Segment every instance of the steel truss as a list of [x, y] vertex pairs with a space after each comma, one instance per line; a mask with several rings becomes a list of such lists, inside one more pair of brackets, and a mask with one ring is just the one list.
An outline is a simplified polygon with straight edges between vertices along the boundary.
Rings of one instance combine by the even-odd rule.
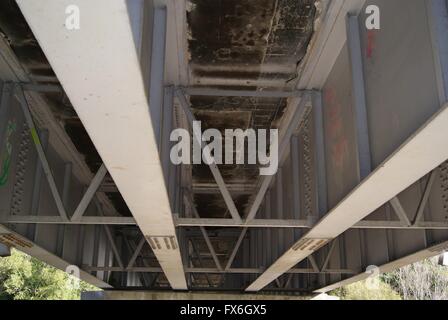
[[[54, 224], [69, 225], [98, 224], [103, 226], [113, 253], [119, 266], [123, 267], [122, 259], [114, 239], [113, 231], [110, 229], [109, 224], [135, 224], [135, 221], [131, 221], [124, 217], [82, 217], [93, 199], [100, 212], [102, 212], [102, 206], [98, 199], [94, 198], [99, 187], [107, 173], [106, 166], [102, 164], [92, 180], [75, 210], [72, 214], [67, 212], [64, 204], [69, 181], [67, 174], [64, 180], [64, 190], [62, 196], [57, 187], [45, 150], [45, 143], [41, 140], [43, 135], [36, 126], [31, 113], [25, 93], [26, 91], [45, 92], [61, 92], [61, 87], [57, 85], [46, 85], [22, 83], [7, 83], [4, 88], [12, 87], [12, 95], [2, 95], [8, 99], [2, 99], [2, 110], [5, 105], [10, 105], [10, 100], [14, 94], [18, 100], [28, 128], [36, 149], [40, 165], [44, 173], [50, 188], [51, 194], [56, 204], [59, 216], [40, 216], [37, 212], [32, 215], [10, 215], [0, 223], [9, 224], [19, 223], [32, 224]], [[63, 237], [63, 229], [58, 234], [58, 238]], [[107, 223], [101, 223], [101, 219], [109, 219]], [[99, 223], [94, 220], [100, 218]], [[66, 171], [69, 175], [71, 170]], [[34, 238], [34, 234], [29, 237]], [[58, 252], [62, 251], [59, 247]]]
[[[275, 176], [266, 176], [261, 179], [253, 195], [252, 206], [244, 218], [237, 212], [230, 194], [234, 190], [227, 188], [216, 165], [212, 165], [216, 180], [217, 188], [210, 186], [206, 187], [213, 192], [220, 192], [234, 215], [231, 219], [225, 219], [199, 218], [195, 207], [187, 192], [183, 193], [185, 206], [190, 208], [194, 214], [193, 218], [180, 217], [175, 213], [174, 220], [176, 227], [199, 227], [217, 268], [186, 267], [186, 273], [237, 274], [256, 274], [263, 273], [265, 269], [261, 268], [231, 268], [232, 263], [241, 244], [249, 228], [279, 228], [310, 229], [315, 225], [315, 221], [310, 220], [272, 219], [255, 218], [258, 209], [271, 183]], [[117, 225], [132, 226], [137, 225], [133, 217], [109, 216], [83, 216], [92, 199], [98, 205], [94, 195], [102, 188], [102, 183], [108, 171], [103, 163], [95, 175], [74, 212], [70, 214], [66, 212], [61, 196], [54, 182], [54, 178], [43, 148], [41, 139], [30, 112], [24, 91], [51, 92], [60, 91], [60, 86], [54, 85], [42, 85], [23, 83], [12, 83], [13, 92], [18, 98], [38, 154], [39, 159], [58, 209], [58, 216], [36, 214], [32, 215], [8, 216], [0, 222], [6, 224], [37, 224], [82, 225], [102, 225], [105, 231], [118, 266], [112, 267], [82, 266], [87, 271], [132, 272], [142, 273], [146, 272], [155, 273], [161, 273], [163, 269], [151, 267], [134, 267], [135, 263], [145, 242], [144, 237], [139, 241], [126, 267], [115, 244], [113, 234], [109, 226]], [[309, 99], [319, 93], [306, 91], [288, 92], [244, 91], [231, 91], [202, 88], [176, 88], [175, 93], [189, 121], [194, 120], [190, 107], [184, 94], [232, 96], [292, 97], [299, 99], [294, 113], [290, 118], [289, 124], [283, 134], [280, 145], [280, 159], [285, 160], [289, 153], [289, 145], [294, 134], [298, 134], [305, 117], [310, 111], [310, 100], [316, 105], [316, 99]], [[395, 229], [406, 230], [429, 229], [448, 229], [448, 223], [437, 221], [423, 221], [423, 214], [438, 168], [428, 174], [424, 191], [413, 219], [408, 219], [409, 215], [404, 210], [398, 197], [391, 199], [389, 203], [394, 210], [399, 220], [384, 221], [374, 220], [364, 220], [353, 225], [351, 229]], [[218, 227], [241, 228], [242, 230], [233, 250], [229, 255], [226, 266], [222, 266], [207, 234], [206, 227]], [[333, 241], [323, 264], [319, 267], [313, 256], [309, 257], [312, 269], [297, 268], [291, 269], [288, 274], [304, 273], [341, 274], [356, 274], [360, 270], [326, 269], [336, 241]], [[196, 247], [192, 244], [197, 259], [202, 259]], [[114, 185], [109, 185], [109, 189], [117, 190]], [[235, 190], [248, 190], [244, 186]], [[2, 101], [4, 105], [10, 101]]]

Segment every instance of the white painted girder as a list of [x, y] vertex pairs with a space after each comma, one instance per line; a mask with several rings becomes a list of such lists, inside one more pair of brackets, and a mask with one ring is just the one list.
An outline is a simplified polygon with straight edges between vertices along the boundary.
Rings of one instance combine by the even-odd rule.
[[[155, 140], [138, 52], [134, 42], [129, 13], [125, 0], [17, 0], [20, 8], [94, 144], [144, 235], [148, 237], [161, 237], [161, 246], [154, 251], [165, 274], [173, 289], [187, 289], [185, 277], [170, 206]], [[80, 30], [68, 30], [65, 25], [67, 15], [65, 11], [69, 5], [77, 5], [80, 10]], [[163, 239], [169, 239], [168, 245]]]
[[[258, 278], [248, 287], [245, 291], [258, 291], [317, 250], [331, 239], [335, 238], [421, 178], [448, 158], [447, 140], [448, 136], [448, 103], [412, 136], [395, 152], [380, 165], [359, 185], [351, 192], [334, 208], [326, 215], [307, 233], [277, 260]], [[310, 240], [309, 246], [305, 243]]]

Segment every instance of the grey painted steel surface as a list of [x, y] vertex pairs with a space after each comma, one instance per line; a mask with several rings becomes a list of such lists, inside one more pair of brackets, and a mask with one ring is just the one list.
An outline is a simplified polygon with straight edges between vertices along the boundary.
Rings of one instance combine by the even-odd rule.
[[[375, 168], [440, 108], [434, 63], [425, 1], [408, 2], [404, 1], [370, 1], [382, 7], [381, 30], [366, 31], [364, 26], [365, 16], [361, 14], [360, 21], [361, 39], [365, 80], [368, 123], [372, 164]], [[346, 45], [330, 73], [323, 90], [326, 156], [329, 208], [333, 207], [358, 184], [355, 113], [352, 100], [351, 77], [348, 73], [350, 62]], [[442, 230], [425, 231], [411, 230], [407, 231], [395, 230], [388, 233], [384, 230], [367, 230], [362, 232], [351, 230], [340, 236], [329, 263], [333, 266], [343, 266], [347, 264], [363, 268], [371, 264], [380, 264], [446, 239], [447, 233]], [[411, 211], [417, 210], [422, 194], [421, 184], [425, 184], [425, 176], [400, 194], [398, 198], [403, 206], [401, 213], [406, 212], [412, 221]], [[431, 198], [435, 202], [430, 206], [431, 216], [439, 220], [444, 220], [443, 212], [435, 208], [442, 204], [442, 198]], [[369, 220], [383, 220], [392, 215], [385, 213], [390, 209], [387, 204], [372, 214]], [[413, 22], [411, 28], [396, 18], [402, 14]], [[338, 281], [338, 277], [332, 277], [329, 283]], [[348, 256], [343, 252], [352, 252]], [[433, 194], [437, 194], [437, 190], [433, 190]]]
[[[33, 142], [30, 130], [25, 119], [20, 102], [12, 95], [9, 103], [4, 106], [8, 110], [5, 114], [4, 126], [0, 127], [2, 131], [9, 128], [9, 131], [0, 145], [2, 152], [3, 161], [6, 149], [6, 143], [11, 145], [11, 163], [7, 178], [0, 187], [0, 219], [4, 221], [10, 218], [27, 216], [38, 219], [44, 211], [54, 213], [54, 218], [60, 218], [54, 199], [54, 195], [50, 189], [47, 180], [43, 178], [39, 194], [35, 190], [35, 178], [39, 179], [35, 172], [40, 160]], [[92, 252], [88, 253], [90, 230], [85, 230], [83, 237], [79, 237], [80, 226], [73, 226], [62, 234], [57, 226], [42, 225], [34, 227], [30, 240], [29, 226], [21, 224], [8, 223], [8, 229], [0, 224], [0, 236], [3, 248], [6, 242], [8, 247], [14, 247], [38, 258], [45, 262], [64, 270], [70, 265], [74, 264], [80, 267], [84, 264], [91, 264]], [[55, 178], [55, 185], [58, 190], [62, 190], [65, 163], [50, 145], [46, 150], [44, 155]], [[68, 210], [75, 210], [77, 204], [81, 199], [84, 186], [76, 179], [72, 177], [70, 185], [71, 192], [63, 196], [64, 207]], [[87, 272], [81, 270], [81, 278], [97, 286], [107, 288], [108, 284], [92, 276]], [[79, 261], [77, 253], [82, 247], [85, 254], [83, 258]], [[38, 201], [33, 204], [33, 194], [37, 195]], [[37, 129], [36, 133], [46, 131], [42, 129]], [[31, 216], [31, 210], [35, 210], [35, 214]], [[93, 210], [88, 210], [88, 214], [93, 214]]]
[[95, 175], [81, 200], [70, 219], [70, 220], [75, 221], [79, 220], [84, 214], [88, 206], [92, 200], [94, 196], [105, 176], [107, 172], [106, 166], [103, 163]]
[[[381, 29], [368, 31], [364, 27], [365, 14], [361, 13], [358, 18], [360, 41], [355, 46], [342, 45], [321, 84], [313, 75], [314, 88], [323, 89], [313, 95], [313, 109], [300, 129], [285, 146], [287, 153], [278, 175], [260, 199], [259, 209], [252, 212], [250, 218], [257, 214], [258, 219], [207, 219], [190, 216], [183, 204], [184, 192], [179, 178], [181, 169], [167, 164], [167, 134], [177, 121], [172, 121], [178, 106], [171, 110], [174, 86], [152, 88], [160, 94], [152, 95], [153, 105], [163, 106], [159, 113], [159, 149], [161, 154], [164, 178], [170, 192], [170, 206], [177, 215], [172, 218], [177, 230], [190, 288], [194, 288], [205, 273], [207, 283], [213, 283], [213, 277], [219, 277], [221, 285], [215, 289], [243, 289], [261, 274], [325, 214], [351, 192], [368, 173], [368, 167], [376, 168], [437, 111], [446, 100], [448, 53], [444, 39], [448, 26], [445, 1], [371, 0], [367, 4], [378, 4], [381, 9]], [[9, 225], [0, 227], [0, 239], [44, 260], [62, 269], [71, 264], [81, 267], [83, 279], [102, 287], [108, 287], [112, 283], [122, 286], [150, 286], [157, 282], [163, 283], [162, 269], [147, 262], [155, 260], [136, 227], [133, 217], [101, 215], [101, 207], [88, 206], [84, 215], [75, 221], [62, 221], [53, 197], [55, 188], [61, 195], [61, 202], [68, 213], [74, 212], [81, 200], [89, 181], [79, 181], [62, 150], [51, 143], [44, 152], [55, 181], [51, 189], [46, 179], [39, 179], [39, 160], [17, 98], [8, 99], [10, 85], [3, 85], [0, 109], [0, 149], [4, 156], [7, 142], [12, 148], [8, 179], [0, 187], [0, 223]], [[448, 177], [448, 167], [446, 163], [431, 171], [361, 221], [351, 227], [267, 286], [266, 290], [280, 289], [328, 291], [341, 285], [365, 278], [363, 271], [369, 265], [379, 265], [382, 272], [438, 253], [447, 249], [448, 225], [445, 196]], [[221, 263], [227, 264], [225, 268], [203, 266], [210, 261], [223, 258], [216, 245], [211, 255], [206, 249], [224, 237], [233, 238], [239, 250], [229, 249]], [[239, 92], [244, 96], [278, 96], [296, 98], [303, 92], [270, 91]], [[237, 95], [235, 91], [185, 87], [186, 94]], [[60, 89], [56, 86], [37, 87], [26, 83], [23, 88], [44, 92]], [[122, 233], [127, 227], [135, 237], [133, 241], [124, 241]], [[136, 45], [143, 53], [146, 43], [139, 41], [138, 30], [135, 39]], [[0, 64], [0, 78], [10, 80], [5, 68]], [[359, 106], [365, 105], [364, 124], [359, 119]], [[244, 186], [234, 191], [229, 187], [229, 197], [246, 190]], [[46, 129], [39, 121], [37, 130], [45, 136]], [[358, 156], [360, 147], [371, 150]], [[211, 186], [202, 186], [203, 192], [210, 192]], [[53, 131], [49, 130], [49, 140], [54, 141]], [[205, 230], [208, 241], [201, 242]], [[406, 18], [413, 23], [402, 23]], [[365, 137], [360, 139], [360, 128]], [[353, 17], [350, 26], [356, 26]], [[141, 23], [133, 21], [134, 28]]]
[[0, 257], [6, 257], [10, 256], [11, 253], [10, 248], [11, 247], [1, 244], [0, 244]]

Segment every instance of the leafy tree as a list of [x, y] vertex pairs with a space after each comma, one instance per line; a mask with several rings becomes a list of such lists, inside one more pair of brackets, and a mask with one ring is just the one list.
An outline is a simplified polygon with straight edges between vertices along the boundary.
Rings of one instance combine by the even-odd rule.
[[448, 268], [438, 265], [437, 258], [432, 258], [403, 267], [392, 272], [383, 274], [379, 278], [376, 286], [369, 286], [366, 281], [362, 281], [339, 288], [331, 292], [331, 294], [338, 296], [342, 299], [353, 300], [393, 300], [397, 299], [412, 300], [448, 300]]
[[402, 297], [407, 300], [448, 300], [448, 268], [437, 264], [438, 258], [433, 258], [406, 266], [389, 273], [382, 276], [383, 280], [388, 283], [399, 292]]
[[38, 260], [16, 250], [12, 250], [10, 257], [0, 258], [0, 299], [7, 299], [46, 300], [70, 300], [79, 299], [81, 292], [86, 291], [99, 290], [99, 289], [75, 278], [62, 271], [48, 265]]

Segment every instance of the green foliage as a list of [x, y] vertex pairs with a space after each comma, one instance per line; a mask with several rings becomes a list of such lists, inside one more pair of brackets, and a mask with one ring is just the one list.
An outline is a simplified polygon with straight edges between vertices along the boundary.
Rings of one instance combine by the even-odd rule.
[[[437, 258], [432, 258], [403, 267], [392, 272], [383, 274], [376, 278], [371, 278], [368, 280], [357, 282], [344, 287], [338, 288], [330, 293], [346, 300], [394, 300], [398, 299], [409, 300], [448, 300], [448, 268], [437, 264]], [[374, 282], [372, 287], [372, 279]]]
[[412, 264], [383, 275], [382, 277], [383, 281], [389, 283], [395, 290], [399, 292], [403, 299], [410, 300], [448, 300], [448, 268], [437, 263], [437, 257]]
[[393, 290], [391, 286], [379, 280], [373, 285], [368, 285], [367, 281], [360, 281], [332, 291], [329, 295], [334, 295], [339, 297], [343, 300], [401, 300], [400, 296], [397, 292]]
[[12, 250], [10, 257], [0, 258], [0, 299], [31, 300], [75, 300], [80, 298], [81, 292], [86, 291], [99, 290], [99, 289], [84, 282], [78, 280], [64, 272], [48, 265], [38, 260], [16, 250]]

